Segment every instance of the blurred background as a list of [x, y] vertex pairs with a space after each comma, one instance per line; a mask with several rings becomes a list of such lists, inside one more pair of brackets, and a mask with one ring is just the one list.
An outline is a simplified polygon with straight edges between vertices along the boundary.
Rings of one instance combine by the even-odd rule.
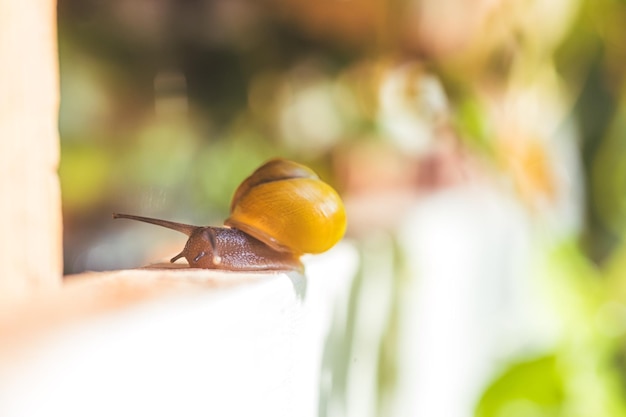
[[58, 0], [61, 95], [60, 129], [62, 142], [61, 176], [64, 217], [65, 273], [134, 267], [177, 254], [186, 239], [166, 230], [111, 219], [111, 212], [123, 212], [203, 225], [222, 224], [233, 190], [250, 172], [269, 157], [283, 156], [309, 165], [343, 195], [348, 211], [349, 227], [346, 239], [361, 251], [361, 267], [344, 313], [348, 328], [338, 323], [326, 346], [319, 415], [330, 416], [626, 416], [626, 160], [626, 0], [334, 0], [319, 2], [300, 0], [126, 0], [122, 1]]

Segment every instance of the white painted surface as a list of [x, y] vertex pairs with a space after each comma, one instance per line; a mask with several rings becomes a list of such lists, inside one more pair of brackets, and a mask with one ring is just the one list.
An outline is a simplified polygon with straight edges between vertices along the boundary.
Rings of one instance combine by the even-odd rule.
[[296, 274], [259, 275], [256, 282], [230, 288], [165, 298], [81, 322], [58, 332], [37, 350], [36, 355], [9, 376], [2, 378], [0, 386], [0, 415], [7, 417], [36, 416], [316, 416], [317, 412], [321, 359], [335, 306], [347, 301], [351, 281], [356, 271], [358, 256], [350, 246], [341, 244], [326, 254], [306, 260], [307, 278]]

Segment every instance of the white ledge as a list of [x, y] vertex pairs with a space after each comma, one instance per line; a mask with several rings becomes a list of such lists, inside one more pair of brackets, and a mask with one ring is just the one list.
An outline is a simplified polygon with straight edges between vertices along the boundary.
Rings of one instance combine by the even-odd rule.
[[88, 274], [70, 279], [63, 290], [36, 303], [13, 307], [14, 314], [0, 316], [0, 337], [15, 335], [14, 341], [0, 348], [1, 377], [0, 382], [0, 415], [5, 416], [112, 416], [166, 415], [203, 416], [315, 416], [317, 411], [321, 359], [335, 308], [347, 302], [350, 285], [357, 266], [357, 255], [349, 245], [341, 244], [326, 254], [306, 260], [306, 277], [296, 273], [246, 274], [187, 269], [146, 269]]

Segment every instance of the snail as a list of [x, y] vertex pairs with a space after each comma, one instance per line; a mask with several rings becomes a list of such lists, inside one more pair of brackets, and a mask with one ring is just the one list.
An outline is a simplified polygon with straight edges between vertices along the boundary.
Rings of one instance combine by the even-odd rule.
[[172, 263], [183, 257], [187, 259], [190, 267], [239, 271], [290, 270], [303, 270], [300, 258], [303, 254], [319, 254], [333, 247], [344, 235], [347, 223], [345, 210], [340, 197], [332, 187], [324, 182], [309, 167], [284, 159], [272, 159], [261, 166], [242, 182], [235, 192], [230, 207], [230, 215], [225, 221], [223, 227], [196, 226], [164, 220], [125, 214], [113, 214], [113, 218], [122, 218], [140, 221], [164, 227], [186, 234], [189, 238], [183, 250], [171, 259]]

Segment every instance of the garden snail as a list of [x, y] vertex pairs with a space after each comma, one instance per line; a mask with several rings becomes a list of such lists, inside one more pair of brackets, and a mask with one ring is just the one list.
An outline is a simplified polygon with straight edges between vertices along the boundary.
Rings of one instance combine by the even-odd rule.
[[242, 182], [235, 192], [230, 206], [230, 215], [225, 222], [225, 227], [195, 226], [163, 220], [123, 214], [113, 214], [113, 218], [125, 218], [162, 226], [186, 234], [189, 238], [182, 252], [171, 259], [172, 263], [182, 257], [186, 258], [190, 267], [239, 271], [282, 270], [302, 270], [300, 256], [304, 254], [318, 254], [330, 249], [343, 237], [346, 227], [346, 213], [342, 202], [336, 191], [322, 180], [308, 167], [285, 159], [272, 159], [261, 166]]

